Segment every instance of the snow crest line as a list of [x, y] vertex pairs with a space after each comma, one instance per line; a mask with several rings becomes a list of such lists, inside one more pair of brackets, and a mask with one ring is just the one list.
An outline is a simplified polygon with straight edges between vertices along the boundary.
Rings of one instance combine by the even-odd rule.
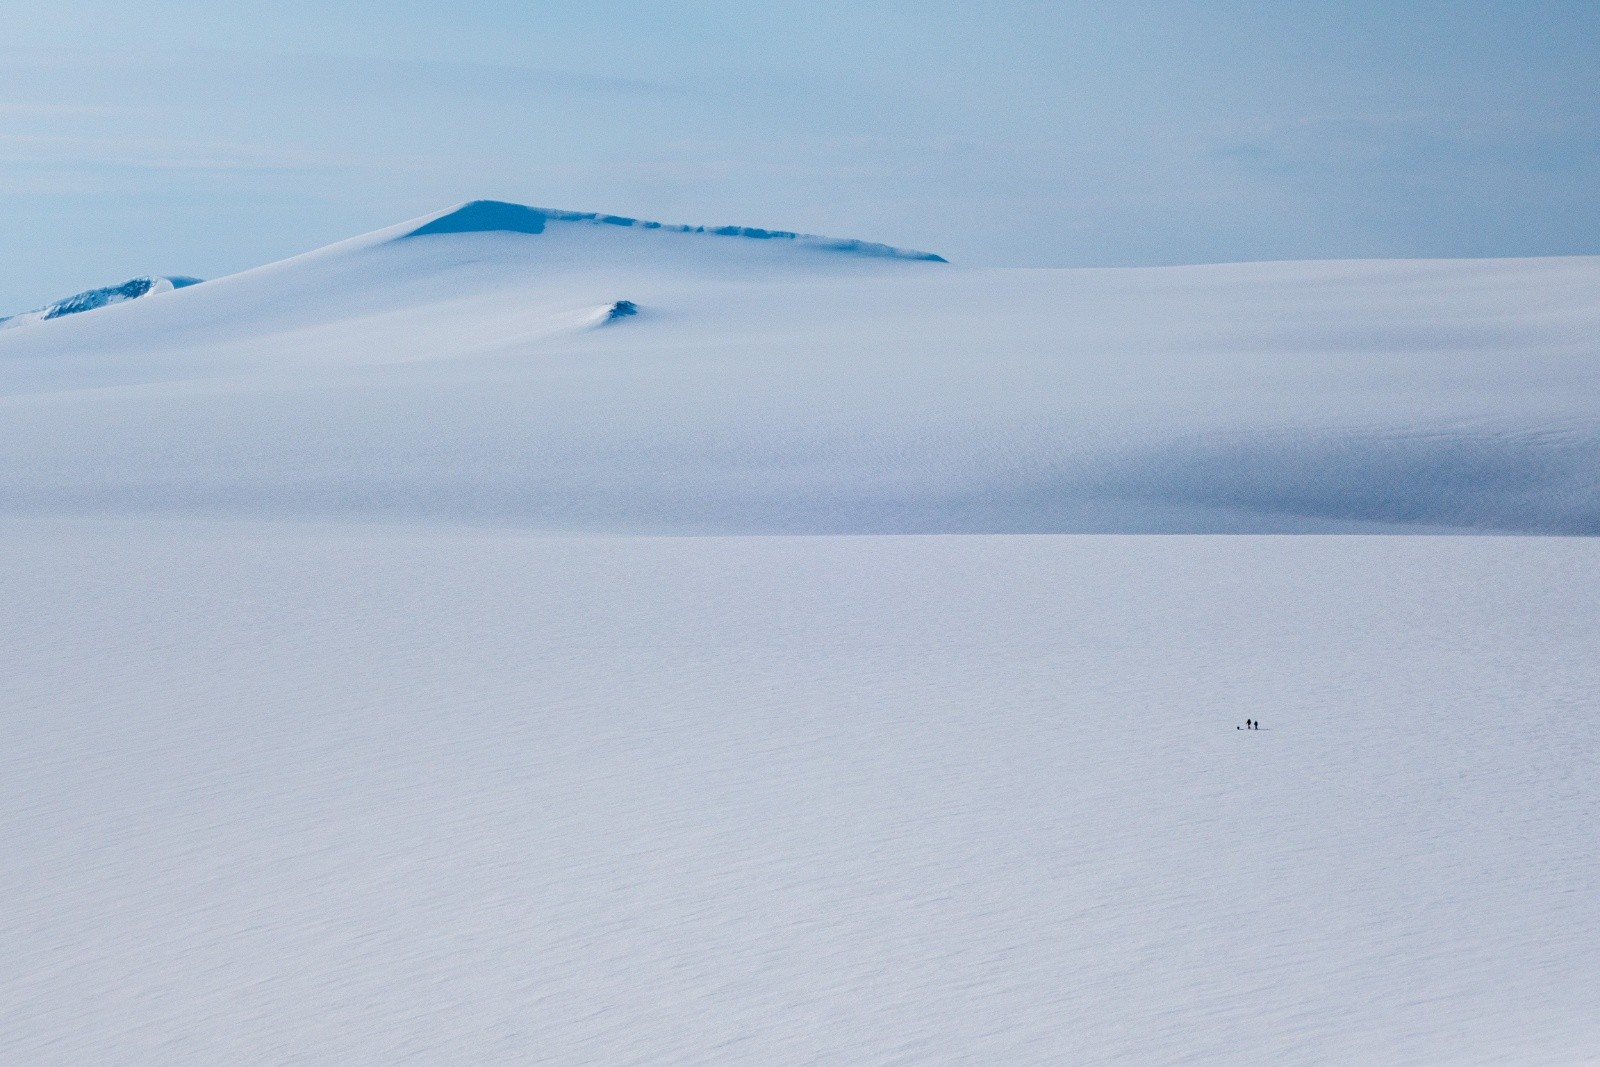
[[544, 233], [549, 223], [581, 223], [674, 233], [737, 237], [759, 240], [791, 241], [815, 249], [872, 257], [944, 263], [945, 259], [937, 254], [852, 239], [831, 238], [786, 231], [737, 226], [708, 227], [683, 224], [669, 224], [614, 215], [538, 208], [502, 201], [480, 200], [469, 202], [437, 216], [395, 239], [402, 240], [431, 235], [506, 232], [534, 235]]

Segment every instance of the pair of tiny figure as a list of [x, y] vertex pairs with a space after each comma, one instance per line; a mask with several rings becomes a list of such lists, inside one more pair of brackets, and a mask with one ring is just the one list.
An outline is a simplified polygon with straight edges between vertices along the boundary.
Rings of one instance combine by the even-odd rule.
[[[1241, 728], [1253, 730], [1259, 729], [1259, 721], [1250, 719], [1247, 719], [1245, 726]], [[1236, 729], [1241, 729], [1240, 727], [1236, 727]]]

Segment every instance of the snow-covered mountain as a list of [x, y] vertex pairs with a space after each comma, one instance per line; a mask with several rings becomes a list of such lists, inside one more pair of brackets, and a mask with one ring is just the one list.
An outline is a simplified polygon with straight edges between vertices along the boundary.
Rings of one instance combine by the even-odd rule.
[[58, 318], [198, 284], [202, 279], [183, 276], [152, 276], [131, 279], [121, 284], [84, 291], [41, 308], [9, 317], [0, 317], [0, 328], [14, 327]]
[[681, 227], [479, 201], [180, 292], [0, 336], [0, 486], [8, 509], [296, 516], [400, 516], [551, 529], [760, 532], [1455, 530], [1600, 533], [1600, 297], [1600, 259], [1282, 263], [1120, 270], [970, 269], [881, 245], [739, 228]]

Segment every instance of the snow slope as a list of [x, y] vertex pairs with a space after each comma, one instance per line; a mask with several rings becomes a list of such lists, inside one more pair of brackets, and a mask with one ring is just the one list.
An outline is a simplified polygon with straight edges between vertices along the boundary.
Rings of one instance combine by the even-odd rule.
[[875, 245], [736, 228], [708, 230], [479, 202], [176, 293], [0, 335], [0, 507], [14, 514], [92, 512], [498, 523], [555, 531], [907, 532], [1483, 530], [1600, 533], [1600, 353], [1600, 260], [1281, 263], [1138, 270], [977, 270]]
[[1600, 1060], [1600, 909], [1595, 908], [1594, 799], [1600, 792], [1598, 541], [1566, 538], [1298, 537], [547, 538], [412, 528], [0, 522], [0, 641], [8, 669], [0, 700], [0, 1057], [10, 1064], [658, 1064], [1579, 1064]]

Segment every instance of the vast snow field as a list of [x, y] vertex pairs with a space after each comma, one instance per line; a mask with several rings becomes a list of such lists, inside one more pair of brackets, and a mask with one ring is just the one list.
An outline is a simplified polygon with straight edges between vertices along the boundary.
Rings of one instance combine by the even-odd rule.
[[0, 1046], [11, 1063], [1204, 1063], [1580, 1063], [1600, 1058], [1600, 909], [1595, 908], [1600, 544], [1588, 539], [1383, 537], [1036, 537], [544, 538], [513, 532], [230, 524], [14, 521], [6, 524], [0, 632], [8, 669], [0, 727]]
[[0, 1061], [11, 1063], [1572, 1063], [1600, 1061], [1600, 918], [1593, 831], [1600, 783], [1600, 540], [1600, 522], [1600, 259], [1255, 264], [1143, 270], [977, 270], [874, 244], [747, 230], [706, 232], [479, 202], [237, 275], [0, 330]]

